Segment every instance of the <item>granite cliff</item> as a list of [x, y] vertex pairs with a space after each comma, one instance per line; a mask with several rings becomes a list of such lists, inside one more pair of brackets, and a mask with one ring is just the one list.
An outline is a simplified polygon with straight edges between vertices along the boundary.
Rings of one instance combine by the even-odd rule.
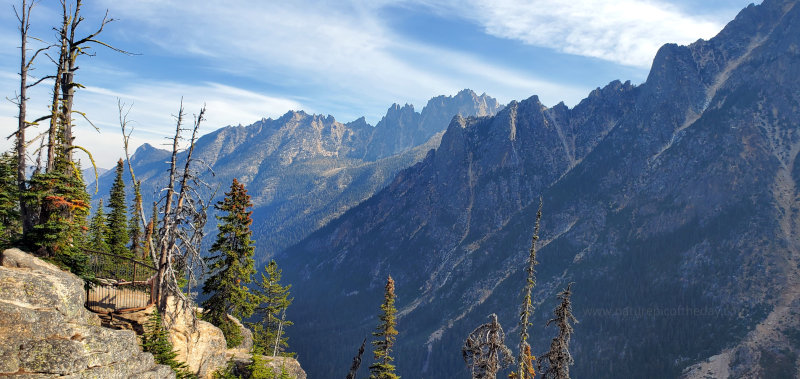
[[17, 249], [10, 249], [2, 252], [0, 271], [0, 376], [10, 378], [37, 378], [60, 377], [83, 378], [174, 378], [175, 374], [169, 366], [156, 365], [151, 354], [142, 352], [135, 333], [129, 330], [113, 330], [101, 326], [98, 317], [84, 308], [86, 293], [81, 279]]

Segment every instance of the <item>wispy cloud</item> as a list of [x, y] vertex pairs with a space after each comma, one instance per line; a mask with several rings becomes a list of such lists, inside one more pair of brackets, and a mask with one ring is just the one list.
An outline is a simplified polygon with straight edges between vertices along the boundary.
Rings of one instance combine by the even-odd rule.
[[649, 67], [658, 48], [665, 43], [671, 42], [685, 44], [703, 38], [713, 37], [721, 28], [729, 15], [719, 17], [693, 16], [668, 3], [646, 0], [620, 0], [614, 1], [592, 0], [496, 0], [491, 2], [478, 0], [462, 1], [427, 1], [420, 1], [432, 9], [456, 14], [473, 21], [483, 27], [486, 33], [502, 38], [518, 40], [527, 44], [552, 48], [562, 52], [598, 58], [632, 66]]
[[[408, 40], [387, 26], [380, 9], [394, 2], [353, 1], [331, 2], [256, 2], [234, 1], [225, 2], [197, 1], [190, 7], [175, 1], [108, 3], [123, 18], [135, 18], [142, 26], [142, 36], [177, 55], [196, 56], [213, 61], [216, 69], [290, 89], [325, 88], [314, 95], [318, 103], [337, 103], [343, 98], [359, 99], [365, 108], [385, 108], [393, 102], [411, 102], [420, 106], [429, 98], [438, 94], [453, 93], [466, 87], [488, 92], [504, 101], [537, 93], [554, 103], [569, 95], [568, 101], [573, 103], [580, 98], [576, 93], [585, 93], [589, 89], [554, 83], [526, 72], [522, 72], [488, 62], [468, 52], [443, 49]], [[353, 113], [336, 116], [345, 120], [361, 115]], [[381, 114], [367, 114], [368, 119], [378, 119]]]

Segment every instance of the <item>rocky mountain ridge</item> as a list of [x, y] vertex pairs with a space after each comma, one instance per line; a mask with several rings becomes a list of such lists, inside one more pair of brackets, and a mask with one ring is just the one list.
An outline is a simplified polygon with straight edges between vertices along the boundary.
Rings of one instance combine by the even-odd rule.
[[[375, 324], [382, 282], [389, 273], [397, 283], [399, 317], [396, 359], [401, 375], [415, 377], [468, 376], [458, 353], [466, 335], [490, 313], [497, 313], [509, 336], [515, 332], [527, 251], [539, 196], [544, 203], [532, 336], [534, 353], [544, 352], [554, 331], [544, 328], [557, 291], [572, 281], [577, 323], [572, 347], [575, 377], [795, 377], [800, 366], [800, 339], [797, 335], [800, 309], [800, 210], [798, 204], [800, 177], [800, 74], [800, 8], [795, 0], [769, 0], [747, 7], [713, 39], [684, 46], [669, 44], [660, 48], [646, 82], [638, 86], [616, 82], [595, 91], [574, 108], [543, 106], [536, 97], [510, 104], [493, 118], [457, 118], [451, 123], [438, 148], [418, 164], [400, 172], [386, 188], [278, 256], [296, 300], [290, 313], [295, 325], [289, 333], [300, 355], [309, 358], [309, 376], [334, 376]], [[302, 338], [314, 335], [313, 344]]]
[[[254, 238], [258, 241], [256, 254], [260, 262], [302, 238], [382, 188], [401, 170], [423, 159], [426, 153], [437, 146], [442, 133], [453, 116], [491, 115], [501, 107], [496, 100], [484, 94], [479, 96], [470, 90], [464, 90], [453, 96], [439, 96], [430, 100], [419, 114], [410, 106], [401, 107], [396, 104], [389, 108], [385, 117], [373, 128], [362, 118], [343, 125], [331, 116], [311, 115], [301, 111], [290, 111], [277, 119], [263, 119], [249, 126], [229, 126], [203, 136], [197, 142], [194, 155], [214, 172], [200, 168], [201, 179], [218, 187], [217, 197], [221, 196], [234, 177], [246, 185], [254, 205]], [[165, 170], [170, 153], [144, 144], [131, 157], [138, 180], [142, 180], [142, 192], [146, 204], [151, 204], [166, 181]], [[114, 176], [113, 171], [101, 177], [98, 197], [107, 196]]]

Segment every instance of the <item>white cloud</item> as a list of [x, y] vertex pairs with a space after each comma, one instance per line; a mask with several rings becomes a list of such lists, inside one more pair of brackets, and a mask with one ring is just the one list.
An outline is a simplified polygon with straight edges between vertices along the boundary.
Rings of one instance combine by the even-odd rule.
[[645, 0], [498, 0], [492, 1], [470, 0], [465, 4], [461, 1], [420, 1], [433, 9], [442, 12], [454, 13], [471, 20], [483, 27], [486, 33], [502, 38], [518, 40], [531, 45], [547, 47], [563, 52], [598, 58], [632, 66], [648, 68], [658, 48], [665, 43], [687, 44], [701, 38], [708, 39], [716, 34], [730, 15], [712, 19], [687, 14], [667, 3]]
[[[140, 35], [174, 54], [196, 57], [213, 61], [216, 69], [286, 88], [310, 88], [324, 89], [314, 100], [318, 103], [338, 103], [352, 99], [351, 108], [357, 111], [365, 108], [385, 110], [392, 102], [409, 102], [422, 106], [432, 96], [456, 92], [466, 87], [487, 92], [505, 102], [537, 93], [556, 102], [566, 95], [571, 104], [579, 100], [576, 87], [551, 82], [527, 73], [490, 63], [468, 52], [447, 50], [408, 40], [390, 29], [381, 15], [381, 7], [394, 2], [388, 1], [297, 2], [197, 1], [190, 7], [181, 2], [170, 1], [146, 2], [112, 2], [106, 2], [121, 19], [136, 19], [144, 33]], [[347, 121], [362, 114], [336, 114], [337, 118]], [[383, 114], [367, 114], [368, 120], [377, 121]], [[593, 85], [579, 90], [584, 96]]]

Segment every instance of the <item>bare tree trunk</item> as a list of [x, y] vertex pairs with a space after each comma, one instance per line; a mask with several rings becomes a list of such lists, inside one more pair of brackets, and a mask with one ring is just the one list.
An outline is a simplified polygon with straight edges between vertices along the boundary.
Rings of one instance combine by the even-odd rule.
[[274, 346], [273, 357], [277, 356], [279, 346], [282, 332], [282, 327], [285, 320], [285, 307], [282, 313], [281, 321], [279, 323], [279, 328], [276, 334], [276, 337]]
[[19, 109], [18, 120], [18, 129], [16, 135], [17, 171], [17, 184], [19, 191], [19, 200], [23, 231], [24, 236], [34, 227], [27, 202], [23, 198], [26, 191], [26, 143], [25, 130], [28, 126], [26, 121], [27, 115], [27, 77], [29, 65], [27, 58], [27, 41], [30, 24], [30, 12], [34, 3], [28, 4], [26, 0], [22, 0], [21, 13], [17, 15], [20, 25], [19, 29], [20, 31], [21, 42], [20, 49], [21, 53], [20, 68], [20, 88], [18, 104]]
[[354, 357], [353, 362], [346, 378], [347, 379], [355, 379], [358, 370], [362, 362], [362, 356], [365, 350], [366, 338], [365, 338], [362, 343], [358, 351], [358, 354]]
[[51, 108], [50, 121], [48, 133], [48, 140], [47, 159], [45, 167], [45, 172], [50, 172], [54, 169], [56, 150], [59, 144], [59, 125], [61, 125], [60, 118], [60, 110], [62, 103], [60, 95], [61, 93], [62, 78], [65, 70], [66, 61], [68, 53], [68, 42], [67, 38], [70, 21], [66, 3], [62, 0], [62, 25], [59, 31], [60, 40], [59, 43], [59, 55], [53, 90], [53, 96], [51, 104]]
[[[170, 162], [169, 179], [166, 191], [164, 209], [164, 215], [162, 221], [163, 229], [168, 231], [171, 226], [172, 228], [170, 216], [172, 212], [172, 205], [175, 188], [174, 187], [176, 173], [178, 146], [184, 113], [182, 101], [177, 117], [176, 130], [173, 139], [172, 153]], [[158, 303], [159, 311], [164, 312], [167, 306], [166, 282], [166, 278], [169, 250], [168, 233], [161, 233], [160, 240], [158, 244], [159, 248], [158, 258], [156, 296]]]

